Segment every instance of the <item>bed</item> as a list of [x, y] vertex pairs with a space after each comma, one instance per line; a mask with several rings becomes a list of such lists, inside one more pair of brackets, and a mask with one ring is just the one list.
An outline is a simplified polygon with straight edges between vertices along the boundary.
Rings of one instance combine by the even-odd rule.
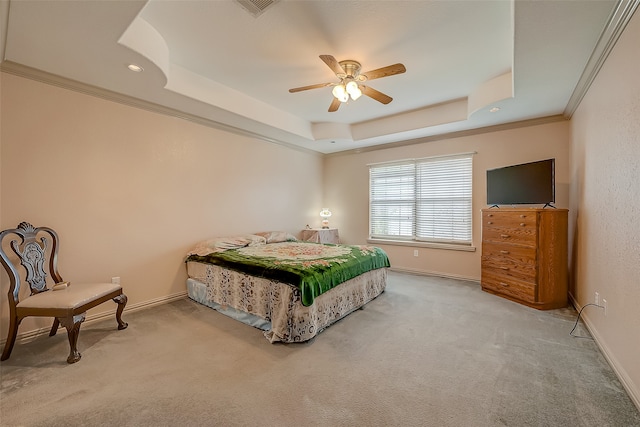
[[385, 290], [389, 260], [385, 252], [377, 247], [365, 245], [334, 245], [299, 241], [292, 235], [282, 232], [267, 232], [241, 236], [213, 239], [201, 242], [189, 252], [186, 259], [188, 296], [195, 301], [251, 326], [261, 329], [269, 342], [303, 342], [309, 340], [329, 326], [377, 297]]

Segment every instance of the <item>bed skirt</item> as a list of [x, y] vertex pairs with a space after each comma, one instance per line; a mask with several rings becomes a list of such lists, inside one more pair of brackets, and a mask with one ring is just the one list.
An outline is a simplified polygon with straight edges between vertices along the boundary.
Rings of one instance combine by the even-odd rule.
[[264, 330], [265, 337], [271, 342], [302, 342], [311, 339], [328, 326], [374, 299], [384, 291], [386, 286], [387, 268], [375, 269], [347, 281], [317, 297], [311, 306], [303, 306], [299, 290], [291, 285], [245, 274], [214, 265], [195, 262], [187, 262], [187, 270], [189, 278], [187, 285], [189, 297], [194, 300], [250, 325]]

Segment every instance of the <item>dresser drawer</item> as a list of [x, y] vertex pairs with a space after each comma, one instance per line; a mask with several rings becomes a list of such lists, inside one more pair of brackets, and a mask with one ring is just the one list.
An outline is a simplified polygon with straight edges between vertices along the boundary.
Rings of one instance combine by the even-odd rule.
[[515, 279], [534, 284], [536, 283], [537, 275], [537, 270], [536, 268], [526, 264], [512, 263], [500, 263], [493, 260], [482, 260], [482, 269], [490, 272], [492, 276], [498, 277], [505, 281], [509, 281]]
[[527, 282], [536, 283], [538, 267], [537, 262], [537, 251], [535, 247], [509, 244], [502, 244], [487, 242], [483, 242], [482, 247], [481, 266], [483, 270], [487, 269], [493, 276], [501, 276], [504, 280], [519, 279]]
[[513, 244], [517, 244], [535, 247], [537, 243], [537, 234], [536, 229], [531, 227], [522, 226], [513, 228], [501, 227], [491, 227], [483, 229], [483, 233], [482, 236], [483, 242], [508, 243]]
[[508, 280], [504, 280], [504, 276], [497, 274], [492, 269], [483, 269], [482, 271], [481, 284], [483, 289], [491, 292], [512, 297], [518, 300], [534, 303], [536, 302], [536, 284], [518, 280], [510, 277]]
[[497, 267], [510, 266], [516, 264], [521, 264], [526, 268], [535, 269], [537, 265], [537, 252], [536, 247], [507, 244], [494, 243], [486, 241], [482, 243], [482, 259], [483, 265], [488, 265]]
[[534, 211], [530, 213], [514, 212], [504, 212], [496, 211], [486, 212], [483, 212], [483, 229], [496, 227], [505, 228], [529, 228], [536, 229], [537, 225], [537, 216]]

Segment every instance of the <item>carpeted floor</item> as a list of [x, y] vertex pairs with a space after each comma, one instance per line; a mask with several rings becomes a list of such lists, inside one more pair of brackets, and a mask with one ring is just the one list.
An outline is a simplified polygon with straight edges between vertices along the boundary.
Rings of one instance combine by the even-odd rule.
[[[334, 325], [307, 344], [269, 344], [260, 332], [187, 299], [123, 315], [130, 328], [119, 332], [113, 319], [83, 325], [79, 340], [82, 361], [67, 365], [68, 343], [64, 330], [52, 338], [44, 336], [27, 343], [17, 343], [10, 360], [0, 363], [0, 426], [475, 426], [640, 426], [640, 415], [593, 341], [569, 336], [577, 315], [573, 309], [538, 311], [482, 292], [477, 283], [391, 272], [386, 293]], [[587, 335], [580, 325], [578, 333]]]

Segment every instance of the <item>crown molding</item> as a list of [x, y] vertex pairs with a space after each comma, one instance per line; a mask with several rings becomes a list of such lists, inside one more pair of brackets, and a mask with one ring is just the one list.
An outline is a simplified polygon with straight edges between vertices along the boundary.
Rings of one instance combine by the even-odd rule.
[[95, 97], [160, 114], [185, 120], [205, 126], [243, 136], [257, 139], [282, 146], [309, 154], [321, 156], [324, 154], [306, 148], [273, 138], [268, 137], [249, 131], [196, 115], [188, 113], [137, 98], [84, 83], [10, 61], [0, 62], [0, 71], [10, 74]]
[[325, 157], [331, 157], [349, 154], [357, 154], [365, 152], [375, 151], [412, 145], [476, 135], [539, 125], [564, 121], [568, 120], [565, 116], [560, 114], [545, 117], [512, 122], [503, 124], [452, 132], [396, 142], [367, 147], [365, 147], [326, 154]]
[[566, 118], [570, 119], [583, 99], [626, 26], [640, 3], [640, 0], [619, 0], [615, 8], [609, 17], [595, 47], [575, 88], [563, 113]]
[[282, 141], [270, 138], [248, 131], [195, 115], [190, 114], [154, 103], [80, 82], [10, 61], [5, 61], [0, 64], [0, 71], [17, 76], [88, 95], [136, 108], [185, 120], [205, 126], [232, 133], [272, 143], [309, 154], [324, 157], [335, 156], [387, 149], [410, 145], [487, 133], [567, 120], [566, 116], [558, 115], [509, 123], [481, 128], [459, 131], [407, 140], [325, 154]]

